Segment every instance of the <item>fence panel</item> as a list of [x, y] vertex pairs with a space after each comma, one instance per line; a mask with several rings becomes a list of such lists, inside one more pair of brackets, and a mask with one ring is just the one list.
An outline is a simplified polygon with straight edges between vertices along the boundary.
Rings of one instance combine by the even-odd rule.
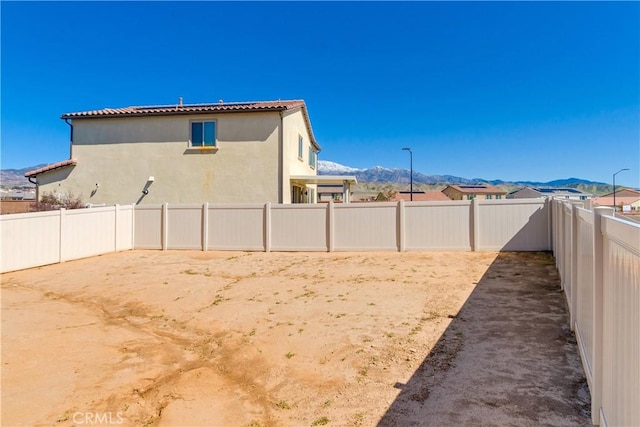
[[334, 250], [339, 251], [380, 250], [398, 250], [398, 203], [360, 203], [358, 204], [347, 204], [335, 205], [333, 231], [333, 235], [335, 243]]
[[76, 259], [112, 252], [115, 250], [116, 229], [115, 228], [115, 207], [100, 207], [102, 208], [78, 209], [64, 211], [62, 226], [62, 246], [61, 261]]
[[476, 250], [530, 251], [541, 251], [550, 250], [549, 235], [549, 219], [547, 201], [536, 199], [532, 200], [478, 200], [479, 210], [477, 222], [479, 242]]
[[127, 205], [125, 206], [118, 206], [116, 210], [116, 237], [115, 250], [117, 251], [133, 249], [134, 243], [134, 217], [135, 211], [133, 205]]
[[4, 215], [0, 216], [0, 242], [1, 248], [0, 271], [4, 272], [40, 266], [60, 262], [60, 211], [51, 211], [49, 212], [41, 212]]
[[138, 205], [135, 209], [135, 220], [134, 224], [135, 232], [134, 244], [136, 249], [163, 249], [162, 239], [163, 237], [162, 224], [162, 205]]
[[593, 273], [594, 269], [593, 236], [593, 212], [578, 207], [578, 231], [577, 235], [578, 241], [578, 249], [577, 258], [578, 264], [575, 290], [577, 294], [576, 302], [575, 331], [584, 369], [590, 388], [593, 389], [594, 353], [594, 295], [595, 291]]
[[640, 349], [640, 225], [610, 217], [604, 217], [602, 227], [604, 252], [603, 305], [603, 342], [602, 361], [603, 369], [601, 422], [610, 425], [640, 425]]
[[439, 250], [443, 251], [456, 250], [471, 251], [471, 217], [471, 203], [466, 201], [457, 202], [414, 202], [405, 204], [405, 250]]
[[271, 250], [278, 251], [328, 251], [327, 207], [320, 205], [275, 205], [271, 207]]
[[264, 213], [265, 209], [264, 205], [255, 205], [209, 205], [208, 224], [208, 249], [217, 250], [239, 250], [260, 251], [265, 250], [265, 224]]
[[202, 205], [168, 205], [167, 210], [167, 249], [202, 249], [202, 245], [203, 209]]

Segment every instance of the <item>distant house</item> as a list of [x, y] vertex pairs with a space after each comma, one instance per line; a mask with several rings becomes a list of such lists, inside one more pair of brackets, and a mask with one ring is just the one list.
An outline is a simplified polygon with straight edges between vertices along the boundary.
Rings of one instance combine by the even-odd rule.
[[539, 198], [552, 198], [568, 200], [588, 200], [592, 198], [592, 194], [582, 192], [576, 189], [570, 188], [552, 188], [530, 187], [525, 187], [511, 192], [505, 197], [508, 199]]
[[[623, 188], [615, 192], [615, 203], [618, 209], [625, 211], [640, 211], [640, 191]], [[614, 200], [613, 193], [610, 193], [603, 196], [592, 199], [593, 204], [600, 206], [614, 207]]]
[[[451, 199], [441, 191], [413, 191], [413, 201], [450, 201]], [[411, 192], [406, 191], [402, 191], [397, 193], [390, 201], [401, 201], [399, 200], [410, 201], [411, 199]]]
[[480, 200], [501, 199], [506, 196], [507, 192], [496, 187], [486, 184], [460, 184], [456, 185], [449, 185], [442, 191], [450, 200], [467, 200], [478, 199]]
[[[63, 114], [61, 118], [71, 127], [71, 159], [24, 174], [37, 184], [38, 192], [72, 193], [90, 204], [173, 203], [264, 203], [316, 203], [316, 184], [333, 182], [331, 177], [317, 176], [317, 158], [320, 147], [315, 138], [305, 103], [301, 100], [183, 105], [181, 100], [177, 105], [115, 108]], [[340, 177], [339, 184], [349, 177]]]

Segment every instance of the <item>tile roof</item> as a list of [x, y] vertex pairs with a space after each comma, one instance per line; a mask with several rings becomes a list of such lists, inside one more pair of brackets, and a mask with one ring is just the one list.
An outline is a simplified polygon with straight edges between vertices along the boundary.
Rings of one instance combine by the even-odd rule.
[[63, 167], [77, 164], [77, 160], [73, 159], [63, 161], [47, 165], [41, 168], [34, 170], [26, 172], [24, 176], [28, 178], [29, 177], [35, 176], [45, 172], [51, 171]]
[[289, 110], [302, 107], [306, 107], [303, 100], [279, 100], [277, 101], [239, 102], [231, 102], [227, 103], [221, 102], [213, 104], [184, 104], [149, 106], [133, 106], [121, 108], [105, 108], [101, 110], [96, 110], [80, 112], [64, 113], [60, 118], [65, 119], [87, 118], [108, 117], [131, 116], [169, 115], [217, 112], [239, 112], [262, 111], [276, 111]]
[[462, 193], [469, 194], [507, 194], [507, 192], [496, 187], [486, 184], [453, 184], [448, 186]]
[[240, 102], [221, 102], [213, 104], [208, 103], [204, 104], [182, 104], [182, 102], [172, 105], [144, 106], [133, 106], [121, 108], [106, 108], [99, 110], [65, 113], [61, 115], [61, 119], [107, 118], [122, 117], [159, 116], [195, 114], [220, 113], [231, 113], [277, 111], [283, 111], [301, 108], [310, 136], [312, 144], [319, 150], [322, 150], [320, 146], [316, 141], [312, 129], [306, 106], [304, 100], [288, 100], [266, 101]]
[[[616, 196], [616, 206], [625, 205], [629, 205], [637, 203], [640, 201], [640, 195], [634, 196]], [[593, 203], [600, 206], [613, 206], [613, 196], [605, 196], [592, 199]]]

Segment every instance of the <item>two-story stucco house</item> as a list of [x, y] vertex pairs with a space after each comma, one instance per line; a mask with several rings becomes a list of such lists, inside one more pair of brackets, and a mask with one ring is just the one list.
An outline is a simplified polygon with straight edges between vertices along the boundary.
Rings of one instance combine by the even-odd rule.
[[247, 203], [252, 202], [303, 203], [316, 201], [317, 156], [320, 148], [314, 136], [306, 106], [303, 100], [183, 105], [181, 98], [177, 105], [116, 108], [62, 114], [62, 119], [70, 126], [71, 142], [70, 159], [25, 174], [37, 183], [38, 193], [51, 192], [62, 194], [72, 193], [90, 204], [175, 203]]

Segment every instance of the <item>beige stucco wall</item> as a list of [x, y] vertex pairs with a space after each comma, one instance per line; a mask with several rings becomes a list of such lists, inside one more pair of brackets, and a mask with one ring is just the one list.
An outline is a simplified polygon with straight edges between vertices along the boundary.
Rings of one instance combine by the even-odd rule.
[[[39, 175], [40, 193], [51, 191], [81, 195], [87, 203], [99, 204], [162, 203], [211, 203], [278, 202], [279, 137], [280, 115], [277, 111], [252, 113], [115, 118], [73, 120], [74, 134], [72, 158], [77, 160], [77, 165]], [[216, 120], [217, 149], [189, 147], [190, 121]], [[155, 178], [148, 188], [149, 194], [143, 197], [142, 192], [150, 176]]]
[[[291, 203], [291, 188], [290, 177], [293, 175], [317, 175], [317, 166], [313, 168], [309, 166], [309, 147], [312, 145], [310, 136], [303, 116], [300, 110], [283, 112], [283, 156], [284, 160], [283, 167], [283, 203]], [[303, 155], [301, 160], [298, 156], [298, 138], [300, 134], [303, 138]], [[316, 185], [306, 185], [306, 187], [316, 190]]]

